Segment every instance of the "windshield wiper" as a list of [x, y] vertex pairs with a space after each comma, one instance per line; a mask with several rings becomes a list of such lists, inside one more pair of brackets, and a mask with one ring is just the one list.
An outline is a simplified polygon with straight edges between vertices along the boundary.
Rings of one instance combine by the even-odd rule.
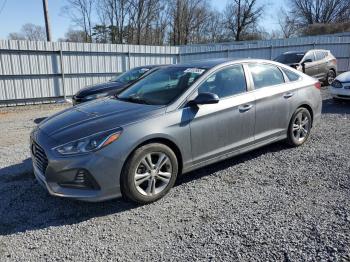
[[116, 98], [122, 101], [125, 101], [134, 103], [145, 104], [150, 104], [147, 101], [139, 96], [135, 95], [131, 95], [131, 96], [124, 98], [122, 98], [118, 96], [116, 96]]

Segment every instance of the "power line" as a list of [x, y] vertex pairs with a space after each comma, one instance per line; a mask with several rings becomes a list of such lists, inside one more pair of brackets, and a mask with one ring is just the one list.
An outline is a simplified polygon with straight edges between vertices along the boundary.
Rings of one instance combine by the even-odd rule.
[[7, 0], [4, 0], [4, 1], [0, 9], [0, 15], [4, 9], [5, 6], [7, 2]]

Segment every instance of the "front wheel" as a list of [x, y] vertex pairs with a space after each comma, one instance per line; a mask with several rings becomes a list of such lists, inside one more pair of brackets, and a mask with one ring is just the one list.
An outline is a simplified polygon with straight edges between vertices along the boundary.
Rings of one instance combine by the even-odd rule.
[[121, 178], [121, 189], [123, 196], [130, 200], [141, 204], [145, 204], [153, 202], [161, 198], [168, 193], [175, 183], [178, 171], [178, 162], [175, 154], [168, 146], [158, 143], [151, 143], [138, 148], [132, 155], [127, 162], [123, 170]]
[[287, 141], [291, 146], [299, 146], [306, 142], [310, 134], [311, 129], [312, 125], [312, 119], [309, 111], [305, 108], [299, 108], [293, 115], [288, 128]]

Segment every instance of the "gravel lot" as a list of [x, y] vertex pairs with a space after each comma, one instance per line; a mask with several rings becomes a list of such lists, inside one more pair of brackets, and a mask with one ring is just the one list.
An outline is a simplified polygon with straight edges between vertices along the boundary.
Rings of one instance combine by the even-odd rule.
[[150, 260], [207, 260], [218, 261], [223, 260], [260, 261], [275, 260], [284, 261], [317, 260], [350, 260], [350, 102], [334, 103], [324, 90], [323, 113], [321, 124], [313, 129], [309, 142], [300, 148], [290, 148], [282, 143], [277, 143], [191, 173], [180, 178], [175, 188], [163, 199], [148, 206], [138, 206], [118, 200], [101, 203], [85, 203], [51, 197], [34, 180], [30, 166], [28, 143], [28, 135], [36, 120], [62, 109], [68, 105], [35, 106], [0, 110], [0, 168], [0, 261], [87, 260], [141, 261]]

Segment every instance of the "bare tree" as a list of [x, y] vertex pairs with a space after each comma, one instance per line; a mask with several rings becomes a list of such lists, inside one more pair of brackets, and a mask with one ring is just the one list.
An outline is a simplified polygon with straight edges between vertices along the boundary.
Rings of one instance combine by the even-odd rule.
[[257, 0], [232, 0], [227, 4], [225, 14], [225, 18], [226, 26], [227, 30], [231, 32], [234, 36], [234, 40], [238, 41], [243, 40], [243, 35], [248, 35], [253, 31], [262, 15], [264, 10], [264, 6], [257, 6]]
[[66, 0], [67, 4], [67, 5], [63, 7], [63, 12], [68, 15], [69, 15], [72, 20], [77, 26], [81, 27], [84, 32], [86, 37], [85, 42], [92, 42], [91, 36], [92, 36], [93, 21], [92, 23], [93, 16], [93, 10], [94, 4], [96, 0]]
[[131, 3], [130, 0], [100, 0], [97, 7], [100, 11], [100, 17], [102, 14], [105, 18], [105, 20], [108, 24], [111, 43], [124, 43], [125, 35], [126, 35], [125, 30], [128, 24], [129, 20]]
[[[136, 44], [145, 44], [148, 42], [149, 34], [151, 30], [152, 24], [155, 23], [161, 10], [161, 2], [158, 0], [130, 0], [131, 4], [130, 19], [130, 24], [133, 29], [133, 36], [132, 42]], [[144, 34], [141, 33], [144, 32]]]
[[333, 23], [350, 21], [350, 0], [289, 0], [291, 8], [291, 14], [296, 17], [298, 22], [300, 26], [307, 26], [312, 24], [321, 23]]
[[44, 27], [38, 25], [30, 24], [32, 23], [28, 23], [24, 25], [23, 25], [19, 33], [10, 33], [8, 37], [9, 39], [14, 40], [20, 40], [39, 41], [46, 41], [46, 32]]
[[350, 32], [350, 22], [346, 22], [342, 23], [338, 23], [318, 24], [313, 24], [306, 27], [302, 29], [301, 34], [304, 35], [315, 35], [328, 34], [332, 34], [346, 32]]
[[289, 14], [283, 9], [281, 7], [280, 14], [280, 15], [278, 19], [279, 26], [284, 38], [289, 38], [295, 36], [297, 36], [299, 29], [299, 28], [296, 17]]
[[57, 40], [60, 42], [85, 42], [85, 41], [87, 37], [85, 31], [79, 30], [77, 30], [69, 29], [67, 33], [65, 33], [65, 38], [61, 38]]
[[197, 36], [203, 29], [204, 24], [206, 23], [210, 16], [209, 8], [210, 6], [207, 0], [178, 0], [171, 2], [168, 6], [168, 11], [170, 19], [170, 31], [171, 43], [175, 45], [179, 45], [192, 43], [196, 42], [201, 39]]

